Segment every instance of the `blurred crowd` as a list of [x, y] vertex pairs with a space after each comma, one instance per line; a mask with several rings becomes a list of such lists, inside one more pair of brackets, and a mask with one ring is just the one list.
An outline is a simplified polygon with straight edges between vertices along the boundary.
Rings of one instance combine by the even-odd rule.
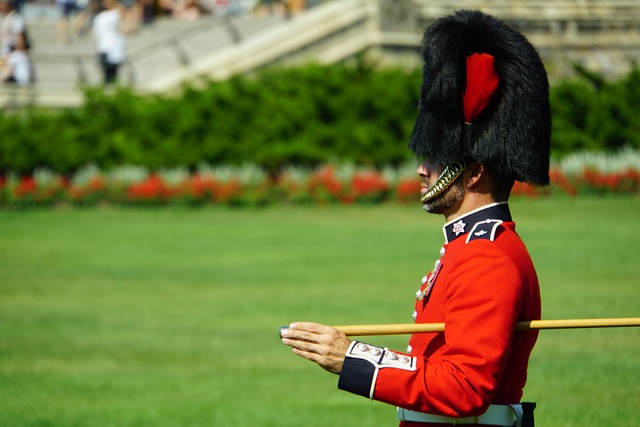
[[200, 0], [120, 0], [114, 5], [104, 0], [56, 0], [60, 14], [56, 36], [58, 41], [62, 43], [68, 42], [69, 38], [80, 35], [90, 27], [96, 16], [106, 9], [117, 8], [121, 17], [121, 29], [126, 34], [134, 33], [142, 26], [151, 24], [157, 17], [169, 17], [178, 19], [195, 20], [211, 12]]
[[0, 0], [0, 74], [2, 82], [15, 85], [24, 86], [29, 85], [33, 80], [33, 75], [31, 63], [28, 52], [30, 48], [30, 42], [25, 21], [20, 12], [16, 9], [17, 5], [13, 0]]
[[[54, 0], [57, 14], [54, 38], [58, 45], [64, 45], [91, 32], [96, 44], [99, 62], [103, 72], [103, 80], [105, 85], [116, 82], [119, 65], [123, 63], [126, 55], [125, 37], [138, 31], [144, 26], [152, 24], [155, 19], [162, 17], [185, 20], [196, 20], [203, 16], [211, 13], [212, 9], [204, 6], [199, 0]], [[0, 0], [0, 81], [6, 85], [28, 86], [35, 81], [33, 66], [29, 53], [31, 43], [24, 15], [25, 0]], [[228, 0], [213, 0], [217, 2], [223, 2]]]
[[146, 26], [151, 25], [156, 19], [163, 18], [194, 21], [206, 15], [236, 15], [244, 13], [269, 14], [283, 14], [287, 16], [303, 9], [306, 2], [310, 5], [319, 0], [244, 0], [44, 0], [0, 0], [0, 79], [6, 85], [28, 86], [35, 81], [35, 74], [29, 53], [31, 46], [27, 24], [24, 18], [24, 10], [26, 1], [55, 7], [56, 17], [54, 38], [57, 45], [65, 45], [76, 39], [89, 35], [94, 39], [99, 63], [103, 73], [103, 83], [107, 85], [117, 82], [118, 68], [124, 63], [126, 55], [125, 41], [128, 35], [134, 34]]

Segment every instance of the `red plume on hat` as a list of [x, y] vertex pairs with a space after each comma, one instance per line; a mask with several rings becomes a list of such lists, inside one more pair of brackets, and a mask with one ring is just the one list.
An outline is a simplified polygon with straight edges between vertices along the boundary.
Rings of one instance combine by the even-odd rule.
[[419, 110], [409, 146], [417, 156], [426, 158], [433, 163], [443, 165], [473, 161], [480, 162], [503, 176], [534, 184], [544, 185], [549, 183], [549, 160], [551, 123], [547, 74], [537, 52], [524, 36], [498, 19], [477, 11], [462, 10], [436, 21], [428, 27], [424, 35], [422, 51], [424, 62]]

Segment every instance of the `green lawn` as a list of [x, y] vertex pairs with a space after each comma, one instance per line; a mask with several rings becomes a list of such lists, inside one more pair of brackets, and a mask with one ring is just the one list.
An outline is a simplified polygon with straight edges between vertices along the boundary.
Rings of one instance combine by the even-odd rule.
[[[419, 281], [437, 258], [442, 241], [441, 218], [424, 214], [419, 207], [390, 205], [379, 207], [274, 207], [261, 210], [217, 208], [189, 209], [128, 209], [114, 208], [0, 211], [0, 426], [132, 426], [288, 427], [395, 426], [395, 408], [336, 390], [337, 378], [293, 355], [278, 339], [278, 327], [300, 319], [336, 324], [410, 322], [414, 297]], [[563, 198], [515, 199], [511, 208], [537, 267], [543, 288], [543, 318], [606, 317], [640, 317], [640, 199], [628, 198]], [[538, 401], [537, 425], [542, 427], [585, 426], [640, 426], [640, 328], [544, 331], [533, 354], [525, 399]], [[407, 336], [368, 338], [369, 342], [405, 350]]]

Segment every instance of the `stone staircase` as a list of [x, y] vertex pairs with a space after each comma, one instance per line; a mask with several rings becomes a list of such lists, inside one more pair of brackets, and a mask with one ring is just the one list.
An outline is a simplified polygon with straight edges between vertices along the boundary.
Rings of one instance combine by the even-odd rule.
[[[119, 83], [144, 91], [152, 83], [166, 74], [187, 68], [199, 58], [205, 57], [220, 49], [235, 46], [270, 29], [283, 25], [286, 21], [284, 14], [261, 15], [246, 14], [235, 16], [207, 16], [195, 21], [184, 21], [166, 18], [158, 19], [150, 26], [142, 27], [136, 32], [127, 36], [127, 60], [120, 70]], [[0, 105], [7, 106], [26, 103], [57, 107], [75, 106], [82, 102], [82, 86], [88, 85], [93, 86], [101, 84], [101, 76], [94, 39], [90, 28], [81, 35], [71, 39], [66, 45], [55, 42], [55, 33], [57, 12], [52, 5], [35, 8], [28, 3], [24, 12], [33, 46], [30, 52], [37, 82], [31, 87], [26, 89], [5, 87], [0, 90]]]

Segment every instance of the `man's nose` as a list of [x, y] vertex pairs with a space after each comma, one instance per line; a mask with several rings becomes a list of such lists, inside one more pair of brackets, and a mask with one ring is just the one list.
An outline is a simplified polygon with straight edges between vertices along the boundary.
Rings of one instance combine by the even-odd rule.
[[417, 173], [419, 176], [423, 176], [426, 177], [430, 175], [430, 171], [429, 166], [426, 161], [422, 163], [418, 166]]

